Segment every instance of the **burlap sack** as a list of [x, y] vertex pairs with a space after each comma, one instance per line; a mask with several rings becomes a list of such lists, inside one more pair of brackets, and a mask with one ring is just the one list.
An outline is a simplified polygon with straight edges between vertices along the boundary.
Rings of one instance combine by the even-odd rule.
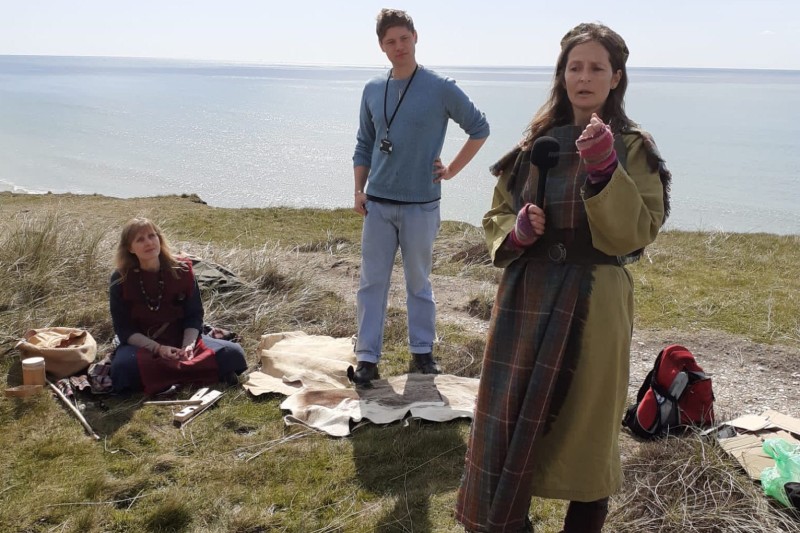
[[46, 372], [56, 379], [60, 379], [77, 373], [85, 369], [95, 360], [97, 352], [97, 343], [88, 331], [80, 329], [65, 327], [52, 327], [47, 328], [28, 330], [24, 335], [24, 339], [18, 343], [17, 347], [24, 357], [42, 356], [45, 360]]

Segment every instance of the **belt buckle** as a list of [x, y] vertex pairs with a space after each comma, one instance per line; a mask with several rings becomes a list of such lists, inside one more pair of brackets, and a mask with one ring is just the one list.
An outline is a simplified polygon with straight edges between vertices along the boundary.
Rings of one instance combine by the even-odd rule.
[[555, 263], [562, 263], [566, 260], [567, 252], [566, 247], [561, 243], [557, 243], [552, 245], [548, 248], [547, 255], [549, 260]]

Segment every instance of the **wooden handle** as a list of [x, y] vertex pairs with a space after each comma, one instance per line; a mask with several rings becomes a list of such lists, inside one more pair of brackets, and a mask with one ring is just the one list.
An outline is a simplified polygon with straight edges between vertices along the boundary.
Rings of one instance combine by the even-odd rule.
[[47, 380], [49, 386], [61, 400], [77, 417], [89, 435], [96, 440], [101, 440], [99, 436], [95, 433], [83, 415], [66, 397], [54, 384]]
[[200, 405], [203, 401], [200, 399], [185, 399], [183, 400], [170, 400], [150, 401], [146, 401], [142, 403], [145, 405]]

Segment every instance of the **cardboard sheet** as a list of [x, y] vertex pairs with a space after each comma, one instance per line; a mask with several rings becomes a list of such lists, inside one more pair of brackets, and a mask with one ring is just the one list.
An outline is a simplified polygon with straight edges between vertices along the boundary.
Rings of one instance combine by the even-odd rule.
[[736, 460], [753, 480], [759, 481], [763, 469], [775, 466], [775, 462], [769, 455], [764, 452], [762, 447], [764, 440], [771, 438], [780, 438], [796, 445], [800, 444], [800, 419], [788, 416], [777, 411], [769, 410], [759, 415], [746, 415], [727, 422], [717, 428], [717, 434], [724, 434], [726, 429], [732, 428], [736, 430], [736, 436], [725, 438], [719, 438], [719, 445]]

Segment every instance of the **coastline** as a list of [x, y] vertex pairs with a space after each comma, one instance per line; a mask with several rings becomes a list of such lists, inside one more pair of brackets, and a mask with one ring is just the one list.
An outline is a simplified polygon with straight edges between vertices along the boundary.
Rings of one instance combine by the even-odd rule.
[[[6, 140], [0, 148], [0, 189], [15, 191], [98, 194], [122, 197], [193, 192], [216, 207], [351, 207], [352, 159], [361, 90], [370, 73], [384, 72], [383, 67], [357, 69], [330, 66], [232, 65], [226, 63], [109, 58], [19, 57], [0, 61], [0, 70], [7, 81], [0, 90], [0, 137]], [[800, 107], [800, 72], [719, 69], [633, 68], [625, 104], [631, 117], [653, 135], [674, 176], [672, 213], [666, 229], [730, 233], [800, 234], [800, 213], [793, 199], [800, 194], [800, 182], [791, 178], [791, 170], [800, 166], [800, 151], [794, 150], [792, 122], [786, 119], [785, 110]], [[553, 75], [550, 68], [436, 66], [464, 88], [490, 121], [492, 132], [486, 144], [456, 179], [442, 187], [442, 218], [478, 225], [491, 202], [494, 181], [486, 169], [518, 141], [538, 103], [543, 101]], [[454, 156], [463, 138], [458, 126], [451, 125], [441, 154], [444, 160]]]
[[[32, 191], [17, 187], [13, 190], [4, 189], [0, 181], [0, 208], [4, 197], [44, 197], [53, 199], [86, 198], [91, 198], [121, 201], [145, 201], [149, 198], [190, 198], [196, 203], [200, 203], [218, 209], [226, 210], [226, 209], [247, 211], [256, 210], [294, 210], [301, 211], [305, 210], [316, 211], [350, 211], [350, 206], [314, 206], [274, 205], [258, 207], [245, 206], [237, 207], [215, 205], [204, 200], [199, 193], [171, 193], [146, 196], [116, 197], [99, 193], [86, 193], [39, 191]], [[682, 228], [673, 226], [674, 212], [672, 218], [667, 221], [662, 231], [694, 234], [751, 235], [770, 235], [780, 237], [789, 237], [800, 236], [800, 229], [794, 230], [784, 228], [771, 231], [756, 230], [748, 231], [728, 231], [718, 225], [698, 223], [694, 228]], [[467, 224], [474, 227], [479, 228], [481, 224], [454, 218], [447, 218], [443, 216], [443, 221]]]

